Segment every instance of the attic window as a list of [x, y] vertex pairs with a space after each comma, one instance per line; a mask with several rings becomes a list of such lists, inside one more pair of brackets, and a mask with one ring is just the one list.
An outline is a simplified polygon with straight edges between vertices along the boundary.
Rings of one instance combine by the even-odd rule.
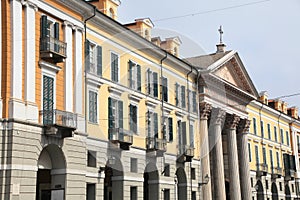
[[176, 46], [174, 49], [174, 55], [177, 56], [178, 55], [178, 51]]
[[147, 28], [145, 31], [145, 38], [149, 40], [150, 40], [149, 30]]

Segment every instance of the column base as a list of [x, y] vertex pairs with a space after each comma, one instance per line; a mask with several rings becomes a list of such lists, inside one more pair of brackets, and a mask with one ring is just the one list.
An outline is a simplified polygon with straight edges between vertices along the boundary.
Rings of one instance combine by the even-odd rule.
[[38, 123], [39, 119], [39, 115], [38, 108], [36, 104], [31, 102], [26, 102], [25, 105], [26, 105], [25, 109], [25, 113], [26, 119], [27, 120], [31, 122], [35, 122]]
[[22, 120], [26, 119], [25, 105], [23, 101], [19, 99], [10, 99], [9, 102], [9, 118], [13, 118]]

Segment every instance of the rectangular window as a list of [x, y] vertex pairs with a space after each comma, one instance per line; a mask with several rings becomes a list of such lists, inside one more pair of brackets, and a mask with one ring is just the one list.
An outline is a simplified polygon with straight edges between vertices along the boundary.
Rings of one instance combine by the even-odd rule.
[[256, 118], [253, 118], [253, 130], [255, 135], [257, 135], [257, 131]]
[[137, 134], [137, 115], [138, 117], [137, 112], [137, 106], [130, 104], [129, 109], [129, 124], [130, 130], [132, 133]]
[[186, 108], [186, 101], [185, 90], [185, 86], [181, 86], [181, 106], [182, 108]]
[[197, 98], [196, 93], [194, 90], [192, 93], [192, 110], [195, 114], [197, 111]]
[[171, 142], [173, 141], [173, 118], [169, 117], [168, 120], [168, 137], [169, 135], [168, 141]]
[[168, 79], [164, 77], [161, 78], [162, 82], [162, 89], [161, 87], [162, 91], [162, 97], [163, 101], [168, 102]]
[[195, 168], [191, 168], [191, 176], [192, 180], [196, 180], [196, 169]]
[[92, 91], [89, 91], [89, 121], [93, 123], [97, 123], [97, 93]]
[[248, 143], [248, 148], [249, 158], [249, 162], [253, 161], [252, 160], [252, 159], [251, 156], [252, 158], [251, 153], [251, 145], [252, 144]]
[[53, 118], [54, 100], [54, 78], [50, 77], [44, 75], [43, 78], [43, 124], [53, 124]]
[[109, 97], [108, 100], [108, 122], [109, 128], [123, 128], [123, 102]]
[[112, 52], [111, 53], [111, 80], [117, 82], [119, 81], [119, 56], [116, 54]]
[[131, 186], [130, 189], [130, 200], [137, 200], [138, 199], [137, 196], [137, 187], [133, 186]]
[[130, 171], [134, 173], [137, 173], [137, 165], [138, 167], [137, 162], [137, 158], [131, 158], [130, 167], [131, 170]]
[[177, 82], [175, 85], [175, 98], [176, 106], [183, 108], [186, 108], [186, 99], [185, 86], [181, 85], [180, 86]]
[[164, 171], [164, 176], [169, 177], [170, 175], [170, 164], [166, 163], [165, 162]]
[[158, 138], [158, 114], [154, 112], [150, 111], [148, 111], [147, 114], [147, 127], [148, 137], [153, 138]]
[[266, 164], [267, 164], [266, 155], [266, 148], [264, 146], [262, 150], [263, 150], [263, 163]]
[[53, 51], [65, 55], [65, 48], [61, 48], [61, 47], [57, 42], [56, 44], [55, 39], [58, 40], [59, 40], [59, 27], [60, 27], [59, 23], [53, 21], [49, 19], [48, 18], [45, 14], [41, 18], [41, 29], [40, 35], [41, 33], [41, 39], [40, 44], [41, 42], [40, 50], [43, 51]]
[[280, 131], [281, 143], [284, 144], [284, 136], [283, 129], [280, 129]]
[[270, 124], [267, 124], [268, 133], [268, 137], [271, 141], [271, 131]]
[[273, 161], [273, 154], [272, 150], [269, 150], [270, 157], [271, 169], [273, 173], [274, 164]]
[[164, 200], [170, 200], [170, 189], [165, 189], [163, 190], [164, 196]]
[[264, 138], [264, 125], [263, 121], [260, 122], [261, 128], [261, 137]]
[[287, 145], [289, 146], [290, 145], [289, 132], [290, 131], [286, 131], [286, 137]]
[[276, 142], [278, 142], [277, 129], [275, 125], [274, 127], [274, 138]]
[[255, 146], [255, 150], [256, 162], [257, 167], [259, 164], [259, 157], [258, 146]]
[[129, 70], [129, 87], [135, 90], [141, 91], [141, 66], [131, 61], [128, 62]]
[[87, 183], [86, 188], [86, 195], [87, 193], [86, 199], [89, 200], [95, 200], [96, 198], [96, 184], [93, 184]]
[[88, 150], [87, 153], [87, 166], [90, 167], [96, 167], [96, 153], [97, 152]]
[[190, 143], [190, 147], [194, 147], [194, 128], [192, 124], [190, 124], [189, 129]]
[[86, 48], [88, 48], [84, 51], [86, 51], [86, 55], [88, 59], [86, 59], [86, 64], [87, 62], [86, 69], [87, 71], [96, 75], [101, 76], [102, 76], [102, 47], [90, 42], [90, 41], [87, 40]]
[[277, 168], [280, 168], [280, 163], [279, 152], [276, 152], [276, 158], [277, 164]]
[[152, 71], [149, 68], [147, 71], [147, 90], [148, 94], [154, 97], [158, 97], [158, 75], [157, 73]]

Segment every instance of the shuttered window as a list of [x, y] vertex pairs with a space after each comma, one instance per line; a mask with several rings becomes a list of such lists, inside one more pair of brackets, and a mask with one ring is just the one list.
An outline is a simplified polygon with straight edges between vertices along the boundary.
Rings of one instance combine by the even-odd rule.
[[264, 146], [262, 150], [263, 150], [263, 163], [266, 164], [267, 164], [266, 150], [266, 149]]
[[189, 129], [190, 142], [190, 146], [193, 147], [194, 147], [194, 128], [192, 124], [190, 124]]
[[172, 118], [168, 118], [168, 130], [169, 134], [168, 132], [169, 137], [169, 141], [172, 142], [173, 140], [173, 119]]
[[41, 24], [40, 28], [41, 42], [40, 50], [43, 51], [47, 50], [51, 50], [57, 52], [59, 52], [59, 46], [57, 43], [53, 42], [50, 38], [54, 38], [58, 40], [59, 40], [59, 23], [49, 20], [47, 16], [45, 15], [43, 15], [40, 22]]
[[186, 98], [185, 93], [185, 86], [181, 86], [181, 106], [182, 108], [186, 108], [186, 99], [185, 96]]
[[129, 109], [129, 121], [130, 131], [136, 134], [137, 134], [137, 106], [133, 105], [130, 104]]
[[192, 93], [192, 110], [195, 114], [197, 111], [197, 106], [196, 93], [194, 90]]
[[259, 164], [259, 157], [258, 146], [255, 146], [255, 151], [256, 161], [257, 167]]
[[264, 125], [263, 121], [260, 122], [261, 128], [261, 137], [264, 138]]
[[271, 131], [270, 124], [267, 124], [268, 133], [268, 137], [271, 141]]
[[86, 67], [86, 71], [98, 76], [102, 76], [102, 47], [93, 43], [91, 43], [88, 39], [85, 45], [85, 55], [87, 59], [85, 59]]
[[280, 168], [280, 163], [279, 152], [276, 152], [276, 155], [277, 167]]
[[280, 131], [281, 143], [284, 144], [284, 136], [283, 129], [280, 129]]
[[148, 94], [154, 97], [158, 97], [158, 75], [157, 73], [152, 71], [149, 68], [147, 71], [147, 90]]
[[116, 54], [112, 52], [111, 53], [111, 80], [117, 82], [119, 81], [119, 56]]
[[47, 76], [44, 75], [43, 78], [43, 123], [46, 124], [51, 124], [53, 123], [53, 119], [54, 93], [54, 78]]
[[253, 118], [253, 130], [255, 135], [257, 135], [257, 129], [256, 118]]
[[97, 93], [92, 91], [89, 91], [89, 121], [95, 123], [97, 123]]
[[141, 91], [141, 66], [131, 61], [128, 62], [129, 72], [129, 87], [135, 90]]
[[289, 132], [290, 131], [286, 131], [286, 137], [287, 145], [289, 146], [290, 145]]
[[273, 154], [272, 150], [269, 150], [270, 158], [271, 168], [272, 172], [274, 167], [273, 158]]
[[123, 128], [123, 102], [109, 97], [108, 100], [108, 122], [109, 128]]
[[278, 142], [277, 129], [275, 125], [274, 127], [274, 138], [276, 142]]
[[177, 120], [177, 126], [178, 134], [177, 132], [179, 151], [179, 153], [184, 153], [185, 145], [187, 144], [186, 141], [186, 122], [183, 122], [179, 120], [178, 122]]
[[185, 86], [181, 85], [180, 86], [177, 82], [175, 85], [175, 100], [176, 106], [183, 108], [186, 108], [186, 95]]
[[165, 102], [168, 102], [168, 79], [164, 77], [162, 77], [162, 97]]
[[98, 76], [102, 76], [102, 48], [101, 46], [97, 46], [97, 63], [96, 61], [97, 65], [97, 74]]
[[148, 137], [153, 138], [153, 137], [158, 138], [158, 114], [154, 112], [150, 111], [148, 111], [147, 114], [147, 127]]

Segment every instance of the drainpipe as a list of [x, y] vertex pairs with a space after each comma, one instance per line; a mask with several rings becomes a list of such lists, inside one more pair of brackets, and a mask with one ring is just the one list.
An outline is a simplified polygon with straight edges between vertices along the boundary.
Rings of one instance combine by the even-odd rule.
[[[85, 63], [85, 68], [84, 72], [85, 78], [85, 132], [87, 135], [87, 123], [88, 119], [87, 106], [88, 108], [87, 103], [87, 70], [86, 70], [87, 68], [85, 59], [87, 59], [89, 58], [86, 58], [86, 54], [84, 59]], [[93, 6], [93, 11], [94, 11], [93, 15], [84, 20], [84, 30], [85, 34], [84, 41], [84, 47], [86, 48], [84, 48], [86, 51], [87, 37], [87, 24], [86, 26], [87, 21], [93, 18], [96, 14], [96, 8], [97, 7]]]

